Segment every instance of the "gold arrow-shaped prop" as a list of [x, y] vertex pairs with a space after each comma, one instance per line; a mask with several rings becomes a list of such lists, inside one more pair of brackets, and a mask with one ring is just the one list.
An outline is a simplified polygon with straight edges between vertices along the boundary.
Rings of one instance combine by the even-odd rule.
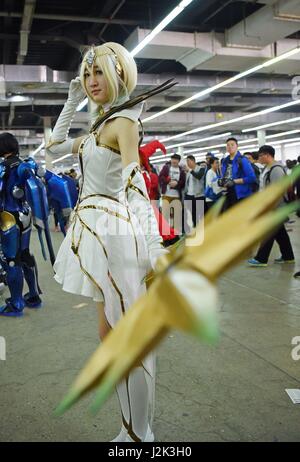
[[[285, 177], [278, 182], [244, 200], [223, 214], [219, 215], [221, 204], [217, 204], [205, 218], [205, 235], [200, 231], [204, 223], [199, 224], [193, 237], [185, 239], [185, 244], [171, 250], [170, 254], [160, 258], [150, 288], [126, 313], [97, 349], [80, 373], [67, 395], [56, 409], [56, 414], [61, 414], [78, 400], [85, 393], [95, 388], [97, 389], [96, 397], [91, 410], [96, 411], [111, 393], [116, 385], [157, 345], [170, 329], [177, 329], [190, 333], [203, 340], [214, 341], [217, 337], [217, 321], [216, 300], [213, 293], [214, 283], [219, 276], [246, 256], [253, 246], [273, 233], [286, 219], [289, 215], [299, 208], [299, 203], [294, 203], [272, 210], [288, 188], [300, 175], [300, 167], [296, 167], [290, 175]], [[197, 293], [197, 301], [190, 299], [178, 276], [188, 274], [191, 292]], [[199, 286], [195, 285], [195, 281], [199, 281]]]

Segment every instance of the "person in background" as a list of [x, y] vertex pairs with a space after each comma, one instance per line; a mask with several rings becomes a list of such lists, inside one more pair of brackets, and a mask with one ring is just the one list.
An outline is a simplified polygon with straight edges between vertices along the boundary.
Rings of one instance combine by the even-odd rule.
[[249, 160], [256, 176], [256, 183], [252, 183], [252, 188], [253, 192], [257, 192], [260, 188], [260, 177], [263, 170], [263, 166], [259, 167], [258, 159], [258, 152], [247, 152], [243, 155]]
[[297, 165], [297, 161], [294, 161], [289, 159], [287, 160], [286, 161], [286, 172], [288, 175], [291, 174], [293, 167]]
[[206, 155], [205, 162], [206, 162], [207, 170], [208, 171], [211, 167], [211, 159], [215, 158], [214, 157], [214, 155], [210, 152], [209, 151]]
[[204, 188], [204, 176], [206, 169], [206, 163], [197, 165], [195, 157], [190, 154], [187, 158], [187, 171], [185, 187], [184, 206], [184, 228], [186, 232], [188, 230], [187, 219], [187, 212], [190, 211], [192, 215], [193, 228], [194, 226], [195, 228], [198, 222], [204, 214], [205, 201]]
[[157, 170], [152, 163], [149, 162], [149, 165], [152, 172], [153, 173], [157, 175], [158, 175], [158, 171]]
[[210, 167], [207, 173], [206, 178], [205, 198], [207, 211], [208, 211], [221, 196], [223, 189], [218, 184], [218, 179], [220, 178], [219, 165], [219, 159], [214, 157], [210, 158]]
[[[209, 170], [211, 167], [211, 162], [210, 162], [213, 157], [214, 159], [214, 155], [210, 152], [209, 151], [206, 155], [205, 160], [205, 166], [204, 183], [204, 191], [206, 188], [206, 180], [207, 174]], [[205, 200], [205, 214], [207, 210], [207, 203]]]
[[182, 157], [178, 154], [173, 154], [169, 162], [166, 163], [159, 174], [159, 180], [162, 197], [162, 211], [164, 218], [168, 221], [171, 226], [180, 231], [182, 227], [182, 197], [185, 185], [186, 175], [183, 168], [179, 164]]
[[232, 137], [227, 139], [226, 143], [227, 147], [228, 156], [224, 158], [221, 164], [221, 178], [219, 181], [219, 186], [227, 189], [226, 200], [223, 211], [224, 211], [234, 205], [239, 201], [250, 196], [253, 193], [251, 184], [256, 183], [256, 177], [252, 167], [248, 159], [242, 156], [238, 148], [238, 140]]
[[[280, 258], [275, 259], [274, 263], [295, 263], [294, 255], [290, 239], [284, 224], [266, 241], [262, 243], [256, 254], [256, 256], [248, 261], [250, 266], [261, 267], [267, 267], [269, 257], [274, 243], [276, 241], [280, 248], [281, 254]], [[263, 182], [265, 188], [270, 184], [272, 184], [282, 178], [286, 173], [283, 165], [275, 160], [275, 149], [269, 145], [264, 145], [259, 150], [259, 156], [260, 162], [266, 166], [263, 176]], [[278, 205], [281, 206], [286, 202], [284, 196]]]
[[[299, 178], [296, 182], [296, 196], [299, 201], [300, 199], [300, 180]], [[298, 156], [297, 161], [298, 161], [298, 165], [300, 165], [300, 156]], [[297, 211], [297, 215], [300, 219], [300, 210]]]
[[71, 168], [69, 172], [69, 176], [73, 179], [76, 185], [77, 190], [79, 190], [79, 180], [77, 176], [77, 173], [74, 168]]

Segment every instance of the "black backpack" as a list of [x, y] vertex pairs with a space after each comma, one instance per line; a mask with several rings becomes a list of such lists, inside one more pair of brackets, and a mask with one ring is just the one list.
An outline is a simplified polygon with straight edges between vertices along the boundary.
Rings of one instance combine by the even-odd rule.
[[[254, 164], [253, 164], [249, 161], [252, 167], [256, 177], [256, 182], [250, 184], [250, 186], [252, 190], [253, 193], [257, 192], [259, 190], [260, 176], [260, 171], [258, 167]], [[242, 155], [242, 156], [238, 158], [238, 164], [241, 174], [242, 177], [244, 172], [243, 167], [243, 161], [242, 163], [243, 158], [247, 158], [246, 157]]]
[[[283, 166], [276, 164], [265, 174], [265, 183], [266, 185], [271, 183], [271, 181], [270, 179], [272, 170], [276, 168], [277, 167], [281, 168], [285, 175], [287, 175], [286, 169]], [[295, 198], [294, 197], [293, 185], [291, 185], [288, 189], [286, 194], [283, 196], [284, 200], [284, 202], [288, 203], [292, 202]]]

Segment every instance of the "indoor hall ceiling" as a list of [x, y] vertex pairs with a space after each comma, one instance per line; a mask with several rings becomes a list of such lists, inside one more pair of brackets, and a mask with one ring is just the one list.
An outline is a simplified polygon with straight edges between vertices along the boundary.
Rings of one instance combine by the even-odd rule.
[[[136, 29], [151, 29], [177, 5], [180, 0], [105, 0], [100, 2], [96, 0], [12, 0], [0, 0], [0, 74], [5, 80], [4, 96], [0, 96], [0, 117], [1, 129], [27, 129], [42, 134], [45, 117], [50, 117], [53, 125], [66, 98], [70, 79], [76, 75], [83, 51], [86, 46], [111, 41], [126, 42]], [[260, 51], [254, 50], [249, 54], [237, 47], [232, 54], [224, 53], [228, 31], [234, 31], [235, 26], [251, 18], [253, 14], [263, 14], [265, 8], [275, 3], [275, 0], [250, 1], [222, 0], [194, 0], [165, 30], [171, 34], [183, 33], [185, 37], [198, 37], [202, 54], [208, 53], [204, 46], [214, 36], [221, 51], [217, 56], [212, 56], [206, 63], [200, 55], [200, 64], [194, 67], [184, 59], [172, 59], [162, 50], [163, 58], [155, 59], [149, 45], [147, 58], [136, 57], [139, 73], [139, 82], [136, 93], [143, 92], [173, 75], [179, 83], [174, 89], [147, 102], [144, 117], [171, 105], [260, 62], [258, 58]], [[291, 100], [292, 78], [296, 75], [297, 63], [290, 61], [270, 70], [270, 74], [256, 74], [219, 90], [199, 101], [194, 101], [165, 116], [145, 124], [146, 134], [167, 136], [215, 121], [224, 120], [271, 107]], [[26, 55], [20, 57], [20, 32], [22, 28], [24, 6], [31, 7], [32, 16], [28, 24], [28, 47]], [[267, 52], [271, 54], [285, 46], [287, 38], [294, 44], [299, 43], [300, 35], [296, 29], [298, 24], [294, 19], [294, 30], [276, 44], [270, 43]], [[297, 106], [275, 114], [256, 118], [261, 123], [299, 114]], [[76, 134], [87, 127], [87, 113], [76, 114], [72, 132]], [[237, 133], [252, 122], [234, 123], [230, 128]], [[12, 99], [16, 96], [24, 96], [25, 100], [17, 103]], [[235, 53], [244, 53], [244, 59]], [[190, 52], [184, 51], [188, 59]], [[282, 125], [281, 130], [288, 129]]]

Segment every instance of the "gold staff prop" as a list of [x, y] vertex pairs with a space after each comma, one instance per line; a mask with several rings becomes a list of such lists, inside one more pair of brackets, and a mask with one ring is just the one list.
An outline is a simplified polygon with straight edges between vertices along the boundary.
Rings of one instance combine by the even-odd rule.
[[96, 398], [92, 406], [92, 411], [98, 410], [116, 386], [161, 340], [172, 329], [178, 329], [189, 333], [202, 340], [213, 342], [217, 339], [217, 292], [215, 284], [218, 277], [247, 256], [253, 246], [270, 235], [286, 220], [288, 216], [299, 208], [299, 203], [292, 203], [273, 210], [291, 183], [295, 182], [300, 175], [300, 167], [296, 167], [290, 176], [286, 176], [276, 183], [242, 201], [222, 215], [219, 214], [222, 205], [221, 201], [215, 205], [205, 219], [205, 234], [203, 242], [196, 236], [201, 236], [201, 222], [197, 227], [194, 237], [186, 239], [183, 244], [172, 249], [170, 253], [160, 258], [149, 289], [126, 313], [97, 349], [82, 370], [68, 393], [56, 410], [56, 414], [61, 414], [90, 390], [97, 388]]

